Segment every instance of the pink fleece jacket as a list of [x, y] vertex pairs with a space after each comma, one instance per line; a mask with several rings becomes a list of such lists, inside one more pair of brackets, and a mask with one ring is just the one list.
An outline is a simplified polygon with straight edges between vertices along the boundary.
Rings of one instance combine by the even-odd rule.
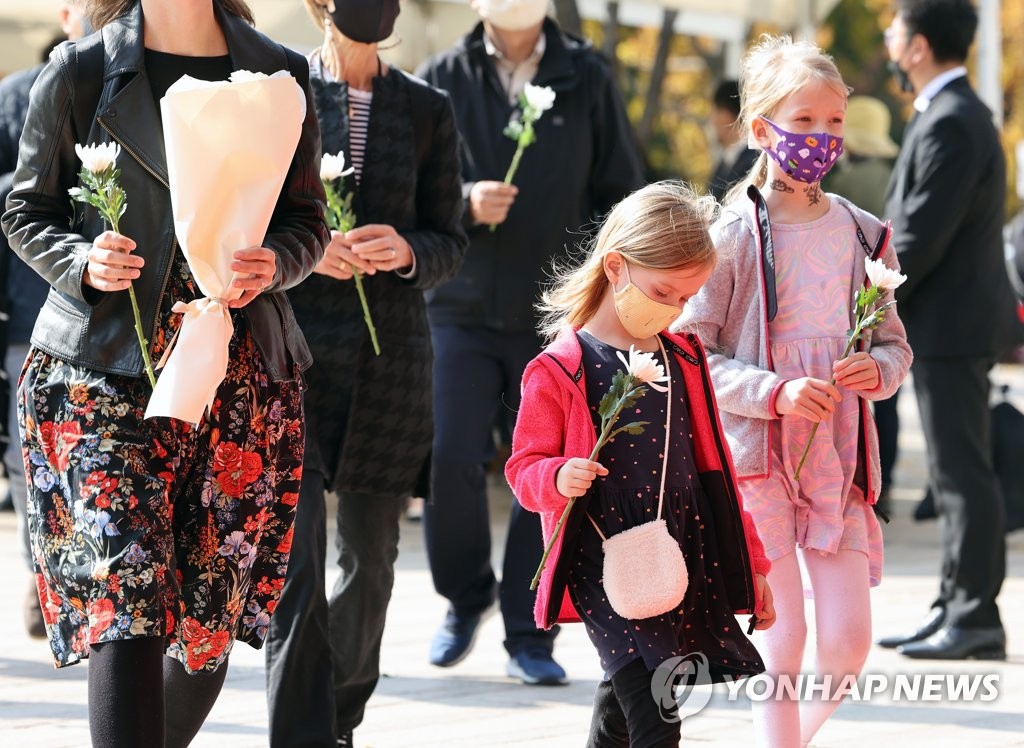
[[[587, 401], [582, 365], [582, 351], [574, 330], [567, 329], [527, 366], [522, 383], [522, 401], [514, 434], [512, 452], [504, 473], [522, 507], [541, 514], [544, 543], [548, 542], [568, 500], [556, 489], [556, 473], [571, 456], [588, 457], [598, 440]], [[704, 352], [695, 335], [680, 336], [664, 333], [667, 347], [677, 358], [683, 371], [696, 458], [700, 477], [713, 508], [723, 562], [727, 565], [725, 575], [731, 606], [739, 613], [752, 613], [757, 602], [754, 574], [767, 574], [771, 568], [750, 515], [743, 510], [732, 461], [719, 419]], [[580, 621], [566, 591], [567, 565], [571, 560], [572, 539], [567, 543], [564, 533], [555, 543], [540, 581], [535, 607], [535, 622], [539, 628], [549, 628], [556, 623]], [[576, 501], [576, 508], [585, 507], [584, 501]]]

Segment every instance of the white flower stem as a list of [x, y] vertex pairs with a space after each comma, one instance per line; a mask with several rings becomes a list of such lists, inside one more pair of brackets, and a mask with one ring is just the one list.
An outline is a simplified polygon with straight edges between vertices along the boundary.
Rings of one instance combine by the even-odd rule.
[[353, 278], [362, 308], [365, 323], [368, 329], [375, 354], [379, 356], [381, 351], [377, 337], [374, 323], [370, 314], [368, 303], [363, 285], [361, 272], [353, 267]]
[[[334, 230], [346, 233], [355, 227], [356, 218], [351, 208], [351, 192], [342, 199], [338, 194], [332, 180], [322, 180], [328, 204], [327, 219], [328, 225]], [[374, 323], [363, 284], [363, 274], [352, 265], [353, 278], [362, 309], [364, 321], [370, 335], [371, 341], [375, 353], [378, 357], [381, 352]]]
[[[134, 320], [134, 325], [143, 359], [146, 376], [152, 388], [155, 388], [156, 382], [156, 378], [148, 348], [148, 342], [143, 331], [141, 320], [141, 316], [133, 284], [130, 283], [128, 289]], [[114, 232], [119, 234], [119, 221], [113, 216], [108, 216], [108, 219]]]
[[[811, 430], [799, 461], [794, 471], [794, 479], [798, 481], [801, 470], [808, 455], [811, 444], [820, 425], [820, 421], [814, 424]], [[852, 348], [862, 331], [859, 323], [848, 341], [840, 360], [845, 359], [849, 354]], [[835, 378], [830, 378], [830, 384], [835, 385]]]
[[[504, 185], [510, 185], [518, 168], [526, 146], [520, 141], [517, 146], [515, 153], [503, 181]], [[496, 229], [496, 224], [489, 224], [489, 231], [493, 233]]]
[[[571, 497], [568, 501], [559, 519], [545, 548], [537, 570], [530, 584], [530, 590], [536, 590], [550, 554], [556, 541], [560, 537], [562, 529], [576, 501], [576, 497]], [[591, 453], [589, 460], [594, 461], [609, 438], [615, 423], [623, 407], [625, 401], [634, 388], [634, 382], [630, 382], [611, 416], [603, 423], [601, 433]]]

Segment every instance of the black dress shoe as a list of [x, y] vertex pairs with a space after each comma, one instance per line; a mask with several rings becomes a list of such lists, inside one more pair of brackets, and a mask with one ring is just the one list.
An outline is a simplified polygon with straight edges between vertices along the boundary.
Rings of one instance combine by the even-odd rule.
[[937, 518], [938, 515], [932, 490], [929, 488], [916, 506], [913, 513], [913, 517], [916, 522], [925, 521]]
[[1006, 660], [1005, 633], [1001, 627], [977, 628], [965, 628], [957, 626], [945, 626], [925, 640], [904, 645], [897, 648], [897, 652], [905, 656], [916, 659], [963, 660], [969, 659], [988, 660]]
[[879, 646], [890, 649], [926, 639], [936, 633], [943, 625], [945, 618], [945, 609], [937, 606], [932, 608], [928, 616], [919, 626], [916, 630], [904, 634], [885, 637], [876, 641]]

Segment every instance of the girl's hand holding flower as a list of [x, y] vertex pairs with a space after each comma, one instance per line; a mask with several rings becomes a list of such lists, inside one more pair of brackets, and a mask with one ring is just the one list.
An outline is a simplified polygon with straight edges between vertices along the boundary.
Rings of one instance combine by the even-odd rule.
[[568, 498], [574, 498], [584, 495], [590, 488], [596, 476], [608, 476], [608, 470], [599, 463], [583, 458], [569, 458], [556, 473], [556, 487], [560, 494]]
[[82, 278], [82, 283], [99, 291], [112, 292], [125, 290], [130, 287], [132, 281], [140, 276], [140, 270], [145, 263], [141, 256], [131, 254], [136, 248], [136, 243], [129, 238], [113, 231], [109, 230], [98, 235], [88, 253], [88, 262]]
[[247, 305], [273, 282], [276, 272], [276, 251], [263, 247], [250, 247], [235, 251], [231, 269], [236, 275], [231, 284], [233, 288], [243, 289], [242, 296], [228, 303], [229, 308], [241, 308]]
[[810, 377], [804, 377], [788, 381], [781, 388], [776, 398], [775, 409], [779, 415], [796, 415], [816, 423], [831, 415], [835, 409], [835, 403], [841, 401], [841, 396], [836, 386], [826, 381]]
[[368, 224], [354, 229], [345, 234], [345, 239], [356, 256], [372, 264], [372, 269], [368, 272], [400, 270], [410, 268], [414, 261], [411, 245], [391, 226], [380, 224]]
[[757, 602], [754, 613], [758, 621], [754, 625], [755, 630], [764, 630], [769, 628], [775, 623], [776, 617], [776, 613], [773, 600], [773, 594], [765, 576], [761, 574], [755, 574], [756, 591], [755, 598]]
[[855, 391], [869, 391], [878, 387], [880, 379], [879, 369], [877, 364], [867, 352], [857, 352], [833, 364], [833, 374], [836, 384]]

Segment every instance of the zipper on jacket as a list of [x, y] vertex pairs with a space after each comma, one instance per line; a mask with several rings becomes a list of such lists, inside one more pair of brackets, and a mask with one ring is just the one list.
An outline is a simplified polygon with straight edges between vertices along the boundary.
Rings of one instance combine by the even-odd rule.
[[751, 614], [756, 606], [756, 593], [750, 586], [753, 580], [754, 570], [740, 514], [740, 506], [735, 489], [735, 476], [730, 476], [728, 467], [729, 463], [723, 447], [723, 437], [719, 430], [717, 420], [717, 409], [713, 397], [713, 393], [703, 352], [699, 345], [694, 344], [695, 357], [698, 359], [704, 391], [709, 423], [715, 436], [715, 443], [725, 480], [726, 489], [732, 500], [734, 509], [733, 516], [734, 531], [742, 541], [739, 545], [741, 560], [747, 571], [743, 576]]
[[[768, 293], [764, 260], [764, 239], [762, 235], [757, 201], [753, 199], [754, 207], [754, 227], [758, 242], [757, 261], [760, 272], [759, 283], [761, 291], [761, 303], [764, 314], [764, 339], [767, 369], [775, 374], [770, 344]], [[772, 478], [772, 451], [773, 440], [771, 419], [767, 426], [767, 449], [765, 471], [766, 478]], [[770, 407], [779, 415], [773, 402]], [[770, 231], [770, 224], [766, 229]]]
[[[168, 261], [165, 269], [156, 303], [156, 308], [146, 349], [151, 353], [153, 342], [156, 336], [159, 323], [159, 304], [164, 295], [174, 262], [174, 254], [177, 248], [177, 241], [176, 234], [172, 233], [172, 238], [171, 256]], [[97, 119], [97, 121], [107, 134], [126, 151], [148, 172], [160, 183], [169, 189], [169, 183], [163, 179], [147, 164], [140, 158], [138, 154], [120, 140], [101, 120]]]

